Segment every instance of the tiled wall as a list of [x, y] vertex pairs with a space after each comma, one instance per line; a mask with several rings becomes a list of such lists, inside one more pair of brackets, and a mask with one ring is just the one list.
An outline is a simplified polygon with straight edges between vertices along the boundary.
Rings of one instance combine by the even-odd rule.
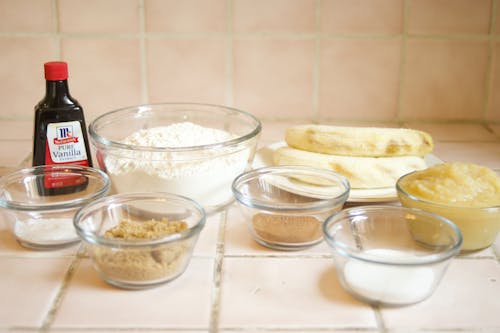
[[354, 120], [393, 121], [399, 120], [500, 122], [500, 5], [498, 0], [0, 0], [0, 120], [32, 120], [34, 105], [44, 94], [43, 65], [45, 61], [62, 59], [69, 63], [71, 93], [82, 103], [89, 119], [109, 110], [135, 104], [151, 102], [197, 102], [230, 105], [249, 111], [263, 119], [296, 119], [316, 121]]

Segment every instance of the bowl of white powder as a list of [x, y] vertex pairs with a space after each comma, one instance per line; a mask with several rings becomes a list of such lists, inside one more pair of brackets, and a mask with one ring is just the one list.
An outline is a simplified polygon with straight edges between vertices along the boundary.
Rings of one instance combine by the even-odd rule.
[[72, 165], [47, 165], [28, 168], [19, 169], [0, 178], [0, 206], [4, 217], [17, 241], [23, 246], [31, 249], [42, 250], [56, 249], [72, 245], [80, 241], [73, 225], [73, 217], [78, 209], [91, 202], [106, 195], [110, 186], [109, 177], [102, 171], [94, 168]]
[[419, 210], [395, 206], [362, 206], [344, 210], [328, 218], [323, 226], [323, 234], [332, 251], [338, 277], [344, 289], [359, 300], [375, 305], [400, 306], [417, 303], [431, 296], [444, 274], [452, 258], [459, 253], [462, 242], [462, 236], [457, 226], [449, 220], [441, 216]]
[[249, 113], [232, 108], [214, 105], [178, 103], [180, 104], [154, 104], [129, 107], [109, 112], [95, 119], [89, 126], [89, 132], [99, 165], [111, 178], [111, 192], [116, 194], [135, 192], [167, 192], [188, 197], [200, 203], [207, 213], [218, 211], [234, 201], [231, 190], [231, 183], [235, 177], [249, 168], [253, 160], [261, 128], [261, 121]]

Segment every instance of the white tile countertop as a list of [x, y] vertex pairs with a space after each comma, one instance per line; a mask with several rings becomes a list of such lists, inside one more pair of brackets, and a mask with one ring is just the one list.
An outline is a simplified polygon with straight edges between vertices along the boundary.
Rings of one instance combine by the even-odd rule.
[[[237, 206], [233, 204], [226, 211], [210, 216], [196, 246], [193, 257], [185, 273], [170, 283], [155, 288], [136, 291], [123, 290], [107, 285], [93, 268], [81, 245], [54, 251], [30, 251], [17, 244], [4, 222], [0, 220], [0, 332], [269, 332], [341, 332], [345, 333], [406, 332], [479, 332], [500, 333], [500, 239], [490, 248], [453, 259], [441, 283], [430, 298], [416, 305], [394, 308], [375, 307], [359, 302], [344, 291], [338, 281], [330, 251], [324, 242], [308, 250], [293, 252], [283, 252], [264, 248], [252, 240]], [[444, 161], [461, 161], [481, 164], [500, 171], [500, 125], [407, 123], [400, 125], [429, 131], [435, 141], [434, 154]], [[4, 174], [26, 162], [31, 150], [31, 123], [2, 121], [0, 125], [0, 173]], [[285, 128], [292, 123], [282, 122], [264, 122], [260, 146], [282, 140]]]

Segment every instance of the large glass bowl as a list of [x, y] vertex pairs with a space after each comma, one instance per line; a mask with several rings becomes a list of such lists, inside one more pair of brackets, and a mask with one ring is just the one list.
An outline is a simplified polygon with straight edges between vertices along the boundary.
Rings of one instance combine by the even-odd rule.
[[[95, 119], [89, 126], [91, 141], [95, 147], [98, 164], [110, 176], [113, 193], [148, 192], [168, 192], [192, 198], [201, 204], [208, 213], [220, 210], [232, 202], [231, 183], [235, 177], [246, 170], [252, 164], [261, 127], [260, 121], [249, 113], [232, 108], [214, 105], [182, 104], [159, 104], [135, 106], [109, 112]], [[228, 132], [230, 137], [215, 141], [207, 142], [199, 132], [191, 130], [185, 133], [180, 133], [171, 145], [158, 145], [153, 138], [146, 143], [122, 143], [126, 138], [139, 131], [149, 131], [153, 128], [172, 126], [187, 123], [203, 127]]]
[[434, 214], [420, 210], [388, 205], [389, 206], [363, 206], [346, 209], [328, 218], [323, 226], [324, 236], [332, 251], [338, 277], [343, 287], [351, 294], [362, 301], [376, 305], [400, 306], [420, 302], [431, 295], [442, 278], [451, 259], [459, 253], [462, 240], [460, 230], [450, 220]]
[[[134, 193], [109, 196], [93, 202], [80, 209], [75, 216], [74, 225], [79, 236], [85, 242], [88, 253], [96, 270], [107, 283], [118, 287], [128, 289], [139, 289], [157, 286], [179, 277], [185, 270], [190, 262], [193, 250], [199, 235], [206, 222], [206, 216], [202, 207], [191, 199], [167, 193]], [[185, 225], [183, 229], [176, 229], [180, 222]], [[169, 228], [169, 233], [156, 233]], [[112, 234], [108, 235], [109, 230], [116, 230]], [[129, 227], [124, 227], [125, 222]]]
[[15, 238], [23, 246], [31, 249], [48, 250], [69, 246], [80, 241], [73, 227], [73, 218], [77, 210], [83, 206], [106, 195], [109, 189], [110, 183], [108, 176], [100, 170], [94, 168], [72, 165], [48, 165], [19, 169], [0, 178], [0, 206]]

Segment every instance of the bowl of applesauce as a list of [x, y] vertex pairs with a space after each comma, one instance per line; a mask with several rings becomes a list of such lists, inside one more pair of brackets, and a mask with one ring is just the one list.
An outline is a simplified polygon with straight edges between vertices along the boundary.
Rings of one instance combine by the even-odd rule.
[[[460, 162], [450, 162], [435, 165], [423, 170], [416, 171], [402, 176], [397, 182], [396, 186], [399, 200], [403, 206], [425, 210], [446, 217], [458, 226], [462, 233], [463, 239], [461, 252], [475, 251], [486, 248], [492, 244], [500, 230], [500, 177], [490, 168], [476, 164]], [[419, 235], [426, 235], [433, 238], [433, 230], [420, 230]]]

